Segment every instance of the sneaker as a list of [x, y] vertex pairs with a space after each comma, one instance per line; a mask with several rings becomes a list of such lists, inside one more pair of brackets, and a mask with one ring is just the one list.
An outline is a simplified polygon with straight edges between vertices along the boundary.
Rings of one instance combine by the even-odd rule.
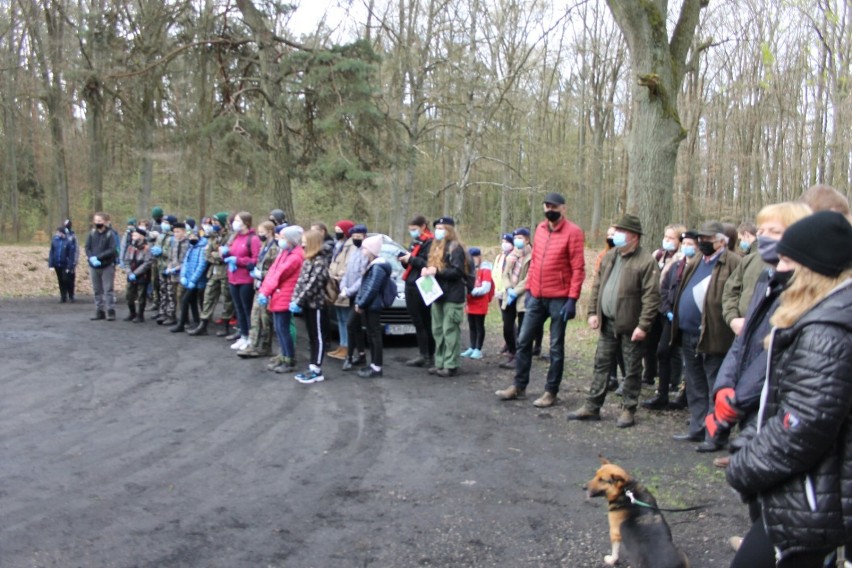
[[625, 428], [632, 427], [635, 423], [634, 414], [636, 413], [632, 410], [625, 408], [621, 412], [619, 417], [616, 422], [616, 427], [621, 428]]
[[495, 395], [503, 401], [525, 399], [525, 390], [513, 385], [505, 389], [496, 391]]
[[403, 363], [407, 366], [412, 367], [421, 367], [426, 366], [427, 362], [427, 358], [423, 357], [422, 355], [418, 355], [418, 356], [408, 360]]
[[246, 347], [241, 349], [237, 353], [238, 356], [242, 358], [254, 358], [261, 357], [261, 353], [257, 349], [250, 345]]
[[515, 354], [510, 354], [506, 360], [498, 365], [500, 368], [509, 369], [515, 369]]
[[566, 417], [568, 421], [600, 421], [600, 415], [599, 411], [591, 410], [584, 405], [578, 409], [570, 412]]
[[557, 402], [557, 398], [555, 394], [545, 391], [542, 396], [537, 399], [533, 403], [533, 405], [539, 408], [547, 408], [553, 406]]
[[321, 382], [324, 380], [324, 376], [320, 373], [315, 372], [309, 369], [307, 372], [296, 374], [294, 377], [295, 380], [303, 384], [312, 384], [317, 382]]
[[447, 377], [456, 376], [458, 372], [458, 368], [443, 368], [437, 370], [435, 374], [441, 377]]
[[475, 350], [473, 348], [469, 348], [464, 351], [460, 353], [460, 357], [466, 357], [464, 358], [470, 357]]
[[472, 353], [469, 356], [470, 359], [479, 360], [483, 358], [484, 357], [480, 349], [474, 349]]
[[229, 347], [233, 350], [242, 350], [249, 345], [247, 338], [240, 337]]
[[357, 372], [357, 376], [361, 378], [378, 378], [383, 376], [382, 370], [376, 370], [369, 366], [361, 369]]
[[269, 362], [266, 367], [268, 371], [273, 371], [284, 362], [283, 357], [279, 356], [275, 356], [269, 360]]
[[293, 358], [289, 357], [281, 357], [281, 363], [273, 369], [273, 372], [280, 374], [285, 374], [293, 372], [296, 368]]
[[341, 360], [345, 359], [348, 353], [348, 348], [345, 346], [341, 346], [336, 349], [332, 351], [326, 353], [327, 356], [336, 359]]

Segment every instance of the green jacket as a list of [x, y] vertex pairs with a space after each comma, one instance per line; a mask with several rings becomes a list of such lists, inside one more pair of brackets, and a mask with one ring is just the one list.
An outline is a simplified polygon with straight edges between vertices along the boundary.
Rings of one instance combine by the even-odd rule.
[[[650, 253], [646, 252], [640, 245], [634, 251], [620, 257], [623, 264], [618, 285], [616, 316], [614, 322], [615, 330], [617, 334], [630, 336], [637, 327], [646, 332], [650, 330], [658, 314], [660, 302], [660, 271], [657, 263]], [[593, 283], [589, 305], [600, 320], [602, 316], [601, 296], [615, 264], [616, 255], [621, 253], [618, 248], [613, 248], [606, 253], [601, 261], [598, 278]]]
[[745, 317], [750, 303], [755, 286], [762, 272], [766, 269], [772, 267], [763, 261], [759, 254], [749, 253], [741, 259], [739, 265], [731, 274], [724, 286], [722, 301], [724, 321], [729, 325], [733, 319]]
[[205, 251], [205, 258], [208, 264], [207, 275], [208, 280], [227, 280], [227, 268], [219, 252], [219, 248], [227, 244], [229, 236], [229, 232], [223, 229], [218, 232], [213, 233], [208, 239]]
[[[701, 323], [701, 331], [697, 348], [697, 352], [707, 354], [726, 354], [734, 339], [735, 335], [723, 317], [722, 299], [725, 285], [730, 276], [741, 262], [741, 258], [725, 248], [713, 269], [708, 289], [705, 297]], [[680, 341], [680, 330], [678, 324], [678, 308], [683, 291], [693, 274], [699, 262], [703, 262], [703, 257], [699, 253], [688, 263], [678, 288], [673, 307], [674, 317], [672, 328], [672, 344], [677, 345]]]

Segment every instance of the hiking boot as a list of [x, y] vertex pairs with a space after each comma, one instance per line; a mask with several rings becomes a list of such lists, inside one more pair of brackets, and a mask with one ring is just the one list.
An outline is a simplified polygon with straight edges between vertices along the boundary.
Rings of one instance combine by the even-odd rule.
[[669, 401], [668, 396], [663, 396], [658, 393], [653, 397], [642, 402], [643, 408], [654, 410], [665, 410], [669, 408]]
[[223, 338], [229, 335], [229, 327], [227, 323], [224, 323], [221, 328], [221, 329], [217, 331], [215, 335], [218, 337], [223, 337]]
[[450, 377], [458, 375], [458, 368], [444, 368], [436, 371], [435, 375], [442, 377]]
[[320, 373], [309, 370], [307, 372], [303, 373], [296, 374], [294, 377], [295, 380], [303, 384], [311, 384], [324, 381], [324, 376]]
[[166, 317], [168, 318], [163, 321], [162, 325], [171, 327], [177, 324], [177, 320], [173, 317]]
[[115, 321], [116, 317], [116, 313], [114, 309], [111, 309], [107, 311], [106, 321]]
[[427, 373], [431, 375], [436, 375], [441, 369], [435, 366], [432, 366], [427, 369]]
[[261, 353], [257, 349], [252, 346], [249, 346], [245, 348], [238, 351], [237, 354], [240, 358], [256, 358], [261, 356]]
[[144, 314], [144, 309], [143, 311], [137, 312], [137, 314], [134, 320], [133, 319], [133, 323], [144, 323], [145, 319]]
[[630, 409], [624, 408], [621, 412], [616, 422], [616, 427], [621, 428], [625, 428], [632, 427], [635, 423], [634, 414], [636, 412]]
[[283, 359], [280, 355], [272, 358], [271, 359], [266, 367], [268, 371], [273, 371], [279, 366], [283, 363]]
[[272, 370], [276, 373], [279, 374], [292, 373], [295, 369], [295, 363], [292, 357], [282, 357], [281, 363]]
[[533, 405], [539, 408], [547, 408], [553, 406], [557, 402], [557, 398], [555, 394], [545, 391], [542, 396], [537, 399], [533, 402]]
[[369, 366], [361, 369], [357, 372], [357, 376], [361, 378], [378, 378], [383, 376], [383, 370], [376, 370]]
[[498, 365], [500, 368], [509, 369], [515, 369], [515, 355], [510, 353], [506, 360]]
[[584, 405], [582, 407], [568, 413], [566, 417], [568, 421], [600, 421], [600, 415], [599, 411], [592, 410]]
[[687, 398], [686, 400], [685, 390], [681, 390], [674, 399], [669, 402], [668, 408], [674, 410], [679, 410], [684, 409], [688, 407]]
[[173, 333], [178, 333], [183, 332], [185, 331], [185, 327], [184, 323], [181, 321], [169, 328], [169, 331]]
[[494, 393], [503, 401], [513, 400], [525, 399], [525, 389], [519, 388], [513, 385], [503, 390], [499, 390]]
[[332, 351], [326, 353], [327, 356], [336, 359], [341, 360], [345, 359], [348, 353], [348, 347], [344, 346], [341, 346], [336, 349]]
[[198, 326], [188, 331], [188, 335], [193, 336], [202, 336], [208, 334], [207, 328], [208, 324], [207, 320], [202, 319]]
[[94, 317], [90, 318], [90, 321], [103, 320], [106, 318], [105, 312], [98, 310], [95, 315]]
[[417, 356], [404, 362], [405, 366], [414, 367], [421, 367], [425, 366], [427, 362], [427, 358], [423, 357], [421, 354]]
[[129, 322], [133, 321], [136, 317], [136, 313], [132, 310], [127, 316], [122, 319], [122, 321]]
[[159, 325], [163, 325], [167, 318], [164, 314], [159, 314], [155, 320], [158, 326]]

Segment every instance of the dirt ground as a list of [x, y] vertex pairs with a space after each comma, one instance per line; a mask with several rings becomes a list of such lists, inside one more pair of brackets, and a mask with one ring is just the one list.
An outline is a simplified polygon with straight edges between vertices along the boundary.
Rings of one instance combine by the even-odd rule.
[[[410, 341], [394, 341], [386, 347], [385, 378], [369, 381], [341, 371], [337, 360], [325, 364], [326, 382], [308, 386], [265, 371], [265, 360], [240, 361], [222, 339], [171, 334], [153, 323], [89, 322], [94, 308], [89, 297], [64, 306], [47, 297], [0, 301], [0, 355], [2, 359], [0, 410], [0, 566], [5, 568], [68, 567], [243, 567], [416, 566], [595, 567], [609, 550], [605, 503], [587, 499], [580, 486], [594, 474], [601, 453], [628, 469], [654, 492], [662, 508], [709, 504], [704, 511], [666, 514], [677, 544], [688, 554], [694, 567], [726, 567], [732, 557], [726, 539], [747, 529], [747, 513], [709, 457], [670, 437], [685, 429], [686, 412], [638, 413], [635, 428], [616, 430], [617, 400], [610, 396], [601, 423], [569, 423], [565, 412], [581, 402], [591, 369], [589, 334], [579, 323], [569, 328], [566, 372], [559, 406], [539, 411], [529, 401], [499, 402], [492, 392], [509, 384], [512, 372], [497, 368], [497, 333], [489, 334], [485, 360], [464, 362], [462, 375], [444, 380], [401, 364], [416, 351]], [[529, 391], [535, 395], [542, 389], [545, 362], [537, 361]], [[305, 333], [297, 345], [304, 361]]]

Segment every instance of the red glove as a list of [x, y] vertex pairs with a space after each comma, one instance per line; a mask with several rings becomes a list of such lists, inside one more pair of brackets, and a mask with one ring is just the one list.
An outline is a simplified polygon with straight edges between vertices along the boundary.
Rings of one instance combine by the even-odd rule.
[[723, 388], [716, 392], [715, 399], [714, 414], [718, 417], [719, 421], [731, 423], [737, 422], [740, 418], [742, 413], [736, 406], [735, 392], [733, 388]]
[[727, 424], [721, 423], [718, 422], [716, 416], [712, 413], [705, 416], [705, 427], [710, 437], [714, 439], [716, 438], [721, 426], [727, 428]]

